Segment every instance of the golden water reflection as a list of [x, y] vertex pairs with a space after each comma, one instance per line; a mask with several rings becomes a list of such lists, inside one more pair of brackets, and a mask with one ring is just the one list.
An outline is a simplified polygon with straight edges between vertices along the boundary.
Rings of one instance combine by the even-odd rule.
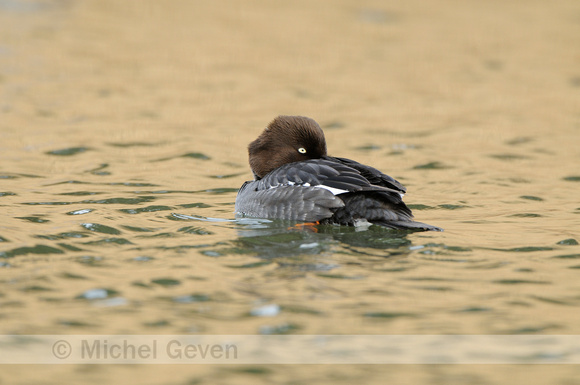
[[[2, 334], [574, 334], [579, 332], [580, 204], [578, 199], [580, 144], [579, 6], [576, 1], [491, 3], [438, 1], [401, 3], [228, 1], [219, 3], [134, 1], [55, 1], [0, 1], [0, 206], [0, 314]], [[408, 187], [406, 199], [419, 220], [446, 228], [446, 232], [402, 234], [372, 228], [365, 232], [329, 226], [316, 233], [288, 231], [285, 223], [234, 219], [233, 204], [237, 188], [250, 177], [245, 146], [278, 114], [302, 114], [318, 120], [325, 131], [330, 154], [352, 158], [387, 172]], [[543, 378], [553, 383], [579, 375], [573, 367], [484, 368], [472, 366], [404, 367], [346, 366], [338, 368], [311, 365], [291, 367], [115, 367], [83, 369], [65, 366], [39, 367], [30, 372], [8, 367], [0, 376], [4, 381], [42, 382], [59, 376], [76, 382], [136, 378], [143, 382], [227, 382], [232, 378], [248, 382], [364, 382], [405, 379], [413, 383], [466, 383], [504, 381], [527, 383]]]

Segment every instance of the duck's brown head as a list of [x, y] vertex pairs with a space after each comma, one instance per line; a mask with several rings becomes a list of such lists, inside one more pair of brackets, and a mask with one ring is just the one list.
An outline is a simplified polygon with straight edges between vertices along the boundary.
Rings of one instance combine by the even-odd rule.
[[262, 178], [270, 172], [275, 169], [289, 163], [311, 159], [321, 158], [327, 154], [324, 133], [318, 124], [311, 118], [299, 116], [278, 116], [268, 126], [257, 139], [250, 143], [248, 148], [250, 165], [256, 179]]

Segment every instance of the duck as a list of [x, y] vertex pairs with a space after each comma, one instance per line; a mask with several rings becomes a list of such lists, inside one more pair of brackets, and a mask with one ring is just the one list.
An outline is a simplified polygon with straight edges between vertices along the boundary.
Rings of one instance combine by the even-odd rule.
[[345, 158], [329, 156], [323, 131], [317, 122], [309, 117], [281, 115], [275, 118], [248, 147], [249, 163], [254, 179], [243, 183], [236, 196], [235, 213], [239, 217], [277, 219], [315, 224], [329, 224], [349, 226], [358, 226], [362, 224], [378, 225], [391, 229], [421, 231], [443, 231], [442, 228], [415, 221], [411, 209], [402, 201], [407, 189], [394, 178], [370, 166]]

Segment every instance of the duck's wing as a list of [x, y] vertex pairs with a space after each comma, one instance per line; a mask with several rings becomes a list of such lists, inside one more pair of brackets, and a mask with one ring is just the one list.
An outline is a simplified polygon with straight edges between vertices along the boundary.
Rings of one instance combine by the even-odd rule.
[[[426, 229], [424, 224], [418, 224], [414, 222], [412, 212], [405, 204], [402, 199], [406, 189], [400, 182], [374, 168], [346, 158], [324, 157], [323, 159], [333, 164], [336, 170], [348, 169], [356, 172], [359, 176], [358, 188], [352, 189], [347, 193], [340, 195], [346, 206], [337, 210], [331, 220], [339, 223], [350, 224], [357, 218], [363, 218], [372, 223], [379, 224], [383, 226], [397, 228], [419, 228]], [[330, 184], [333, 178], [329, 178], [325, 183]], [[359, 181], [361, 177], [365, 182]]]
[[353, 218], [359, 216], [372, 223], [386, 227], [397, 229], [439, 231], [444, 231], [441, 228], [423, 223], [414, 221], [412, 212], [401, 199], [407, 190], [400, 182], [376, 169], [346, 158], [325, 157], [329, 161], [336, 162], [355, 170], [366, 179], [370, 187], [363, 187], [361, 193], [345, 194], [341, 196], [346, 205], [342, 208], [338, 209], [330, 220], [336, 223], [351, 224]]
[[368, 181], [356, 170], [341, 163], [330, 160], [322, 159], [311, 159], [304, 161], [290, 163], [278, 168], [259, 180], [260, 184], [259, 189], [265, 189], [290, 185], [294, 186], [330, 188], [347, 192], [359, 191], [361, 187], [370, 185]]
[[322, 158], [337, 162], [352, 168], [358, 171], [370, 184], [395, 190], [403, 194], [406, 194], [406, 188], [399, 182], [395, 179], [370, 166], [362, 164], [350, 159], [337, 157], [328, 157]]
[[401, 196], [406, 190], [399, 182], [375, 169], [347, 159], [325, 157], [321, 159], [313, 159], [287, 164], [273, 171], [258, 181], [260, 184], [259, 189], [265, 189], [289, 185], [296, 185], [326, 189], [336, 195], [364, 191], [378, 191], [392, 194], [397, 202], [400, 201]]

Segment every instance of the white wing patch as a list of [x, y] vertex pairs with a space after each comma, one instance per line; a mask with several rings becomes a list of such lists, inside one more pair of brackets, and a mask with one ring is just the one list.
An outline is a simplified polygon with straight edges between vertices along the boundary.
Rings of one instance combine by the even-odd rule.
[[321, 188], [325, 189], [329, 191], [334, 195], [337, 195], [350, 192], [348, 190], [338, 189], [339, 188], [334, 188], [324, 185], [316, 185], [315, 188]]
[[[306, 182], [302, 184], [296, 184], [296, 183], [292, 181], [288, 181], [284, 184], [280, 184], [274, 185], [269, 187], [270, 189], [280, 187], [286, 186], [309, 187], [320, 188], [325, 189], [331, 192], [334, 196], [341, 194], [347, 193], [350, 191], [341, 189], [335, 188], [320, 184], [319, 185], [311, 186], [311, 184], [307, 182]], [[401, 200], [403, 198], [405, 194], [401, 193], [398, 194], [401, 196]]]
[[344, 194], [349, 192], [350, 191], [346, 190], [335, 188], [320, 184], [320, 185], [311, 186], [311, 184], [307, 182], [302, 184], [296, 184], [296, 183], [292, 181], [288, 181], [284, 184], [273, 185], [269, 187], [270, 189], [280, 187], [286, 186], [307, 187], [320, 188], [325, 189], [329, 191], [334, 195]]

